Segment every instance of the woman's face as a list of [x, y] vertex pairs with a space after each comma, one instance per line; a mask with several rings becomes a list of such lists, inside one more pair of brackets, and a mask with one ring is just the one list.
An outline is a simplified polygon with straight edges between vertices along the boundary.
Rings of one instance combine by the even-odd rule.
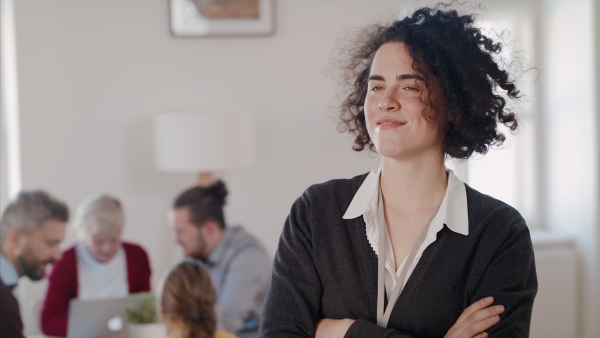
[[115, 255], [117, 251], [121, 245], [121, 229], [118, 228], [111, 231], [94, 235], [88, 243], [86, 243], [89, 251], [94, 259], [99, 262], [104, 263], [109, 262]]
[[[445, 108], [441, 94], [441, 89], [437, 80], [430, 76], [429, 93], [422, 75], [412, 68], [413, 60], [407, 48], [403, 43], [393, 42], [382, 45], [375, 54], [371, 67], [364, 107], [367, 128], [370, 137], [380, 155], [384, 157], [403, 160], [430, 154], [442, 156], [442, 126], [446, 121]], [[430, 99], [440, 111], [435, 123], [430, 122], [423, 117], [423, 113], [428, 115], [434, 113], [432, 108], [429, 104]]]

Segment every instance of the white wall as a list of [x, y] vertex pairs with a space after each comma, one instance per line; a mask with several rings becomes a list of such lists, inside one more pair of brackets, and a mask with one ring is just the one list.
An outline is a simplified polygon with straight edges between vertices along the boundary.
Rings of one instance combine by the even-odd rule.
[[593, 5], [594, 9], [594, 44], [596, 47], [594, 53], [594, 68], [596, 72], [595, 84], [596, 88], [596, 103], [594, 116], [596, 124], [595, 140], [596, 148], [596, 161], [595, 165], [596, 181], [596, 202], [595, 206], [596, 214], [595, 230], [596, 234], [596, 256], [592, 261], [592, 265], [593, 271], [595, 271], [595, 276], [596, 288], [593, 283], [589, 286], [597, 293], [591, 299], [592, 310], [589, 319], [590, 333], [600, 336], [600, 321], [596, 319], [600, 318], [600, 292], [597, 287], [600, 283], [600, 60], [600, 32], [600, 4], [596, 0]]
[[[101, 190], [121, 198], [128, 216], [124, 238], [143, 244], [150, 251], [155, 283], [162, 272], [181, 257], [181, 250], [174, 245], [164, 214], [175, 194], [195, 183], [195, 175], [162, 173], [154, 169], [152, 130], [152, 116], [167, 110], [199, 108], [205, 106], [244, 106], [256, 109], [258, 164], [252, 168], [222, 174], [231, 191], [226, 215], [230, 224], [242, 224], [265, 243], [270, 252], [274, 253], [281, 228], [292, 203], [308, 185], [338, 177], [348, 177], [365, 172], [377, 165], [377, 159], [351, 151], [351, 137], [335, 132], [335, 122], [325, 114], [332, 102], [334, 83], [322, 73], [340, 33], [350, 28], [391, 17], [405, 1], [329, 0], [279, 0], [276, 7], [277, 24], [275, 36], [262, 38], [176, 39], [169, 35], [167, 0], [17, 0], [15, 4], [20, 95], [23, 188], [43, 187], [62, 198], [73, 208], [84, 197]], [[600, 270], [598, 216], [592, 216], [594, 204], [600, 206], [594, 192], [590, 192], [591, 199], [576, 234], [584, 245], [586, 273], [581, 290], [593, 292], [582, 308], [581, 327], [586, 337], [600, 336], [598, 291], [592, 290]], [[594, 145], [593, 111], [585, 111], [584, 135]], [[586, 177], [599, 176], [593, 164], [584, 160]], [[42, 295], [43, 284], [32, 287], [27, 282], [23, 287], [34, 290], [30, 295]], [[592, 145], [580, 158], [591, 157], [596, 150]], [[74, 243], [73, 233], [69, 231], [65, 247]], [[551, 220], [555, 224], [566, 219], [562, 216]], [[579, 173], [568, 170], [564, 175], [571, 177]], [[596, 24], [600, 17], [596, 8]]]
[[543, 113], [546, 132], [546, 177], [547, 193], [546, 219], [548, 228], [568, 234], [573, 238], [580, 253], [579, 314], [579, 337], [600, 337], [600, 271], [599, 267], [600, 245], [599, 237], [600, 227], [597, 210], [600, 192], [597, 188], [598, 171], [597, 144], [598, 133], [597, 124], [598, 109], [595, 96], [598, 90], [595, 86], [594, 69], [600, 65], [594, 55], [595, 43], [594, 26], [599, 17], [594, 20], [594, 0], [546, 0], [541, 9], [543, 13], [545, 38], [540, 82], [544, 91]]
[[[595, 77], [595, 82], [596, 92], [595, 96], [596, 100], [595, 109], [596, 113], [594, 113], [596, 125], [596, 166], [595, 170], [596, 176], [596, 191], [599, 196], [597, 196], [595, 211], [596, 209], [596, 239], [597, 247], [595, 260], [596, 264], [595, 270], [596, 272], [596, 280], [600, 280], [600, 60], [600, 4], [595, 1], [594, 6], [595, 11], [594, 20], [595, 25], [594, 32], [595, 51], [594, 55], [596, 76]], [[594, 321], [596, 333], [600, 334], [600, 321]], [[600, 299], [596, 299], [596, 304], [600, 303]], [[600, 310], [596, 310], [599, 317], [600, 315]]]

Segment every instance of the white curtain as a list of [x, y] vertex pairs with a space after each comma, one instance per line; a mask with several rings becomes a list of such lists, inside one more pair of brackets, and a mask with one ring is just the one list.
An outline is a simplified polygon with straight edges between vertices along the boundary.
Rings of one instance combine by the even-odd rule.
[[21, 188], [21, 179], [19, 141], [18, 96], [16, 52], [14, 14], [14, 0], [0, 0], [1, 7], [0, 14], [0, 90], [0, 160], [0, 206], [3, 211], [10, 199], [16, 195]]

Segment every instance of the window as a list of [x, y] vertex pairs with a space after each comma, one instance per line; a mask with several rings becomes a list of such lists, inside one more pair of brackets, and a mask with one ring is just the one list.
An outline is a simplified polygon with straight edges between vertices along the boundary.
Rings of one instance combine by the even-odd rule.
[[1, 7], [0, 18], [0, 69], [1, 92], [0, 95], [0, 113], [1, 117], [0, 130], [0, 174], [1, 178], [0, 183], [0, 203], [1, 210], [4, 210], [8, 200], [16, 195], [21, 188], [21, 178], [19, 144], [18, 98], [15, 37], [14, 22], [14, 4], [13, 0], [0, 0]]
[[523, 216], [531, 228], [541, 228], [539, 213], [540, 209], [536, 197], [539, 192], [539, 180], [536, 175], [538, 162], [536, 147], [537, 132], [536, 123], [538, 118], [535, 94], [534, 82], [538, 74], [537, 70], [530, 67], [534, 62], [535, 45], [533, 39], [534, 28], [533, 15], [528, 15], [527, 9], [523, 10], [515, 7], [510, 11], [506, 8], [496, 13], [503, 18], [484, 20], [481, 16], [475, 23], [488, 36], [503, 43], [503, 49], [499, 59], [516, 81], [522, 96], [520, 100], [507, 100], [508, 105], [517, 115], [519, 126], [514, 135], [504, 125], [500, 128], [506, 137], [506, 141], [502, 146], [490, 149], [486, 156], [476, 155], [465, 161], [447, 160], [447, 166], [453, 169], [459, 177], [472, 187], [483, 193], [501, 200], [516, 208]]

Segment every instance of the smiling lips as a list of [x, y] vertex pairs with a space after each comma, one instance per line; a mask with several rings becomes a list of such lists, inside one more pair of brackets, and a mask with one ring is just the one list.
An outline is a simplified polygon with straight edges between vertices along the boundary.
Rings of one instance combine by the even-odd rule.
[[395, 119], [383, 118], [385, 119], [381, 119], [376, 122], [378, 127], [384, 129], [393, 128], [401, 126], [406, 124], [407, 122], [400, 121]]

